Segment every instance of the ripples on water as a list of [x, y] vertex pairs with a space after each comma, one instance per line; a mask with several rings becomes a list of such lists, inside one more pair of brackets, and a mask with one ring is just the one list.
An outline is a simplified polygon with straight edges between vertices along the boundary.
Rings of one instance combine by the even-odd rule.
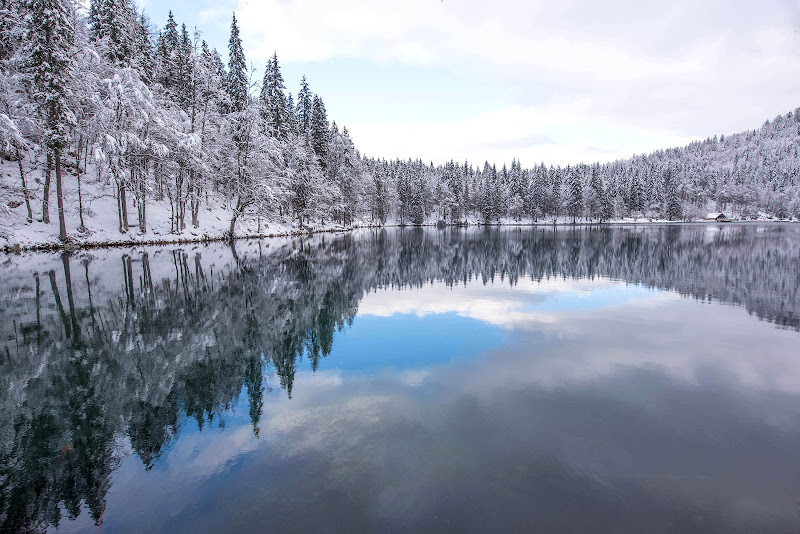
[[379, 531], [796, 532], [800, 527], [800, 349], [800, 230], [797, 225], [693, 225], [563, 229], [379, 230], [332, 236], [191, 246], [84, 251], [73, 255], [28, 254], [2, 257], [0, 387], [0, 528], [4, 531], [86, 531], [102, 520], [103, 532], [375, 532]]

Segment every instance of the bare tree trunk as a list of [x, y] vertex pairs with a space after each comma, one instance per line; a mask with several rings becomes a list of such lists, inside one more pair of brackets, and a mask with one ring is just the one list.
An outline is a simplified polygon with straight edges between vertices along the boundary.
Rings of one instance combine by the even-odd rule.
[[141, 234], [145, 234], [147, 230], [146, 229], [146, 198], [144, 195], [144, 186], [142, 186], [141, 197], [137, 205], [138, 212], [139, 216], [139, 228]]
[[154, 170], [155, 192], [155, 200], [163, 200], [164, 196], [163, 187], [163, 179], [161, 165], [157, 162], [155, 162], [153, 170]]
[[88, 169], [88, 167], [86, 163], [88, 161], [88, 157], [89, 143], [90, 139], [87, 137], [85, 141], [84, 157], [83, 158], [84, 162], [84, 166]]
[[116, 196], [117, 198], [118, 210], [119, 232], [123, 234], [127, 232], [129, 228], [127, 213], [127, 209], [126, 192], [125, 187], [121, 180], [117, 180], [115, 176], [117, 183], [117, 189]]
[[248, 206], [250, 202], [244, 202], [240, 196], [237, 200], [236, 206], [234, 207], [231, 219], [230, 228], [228, 234], [228, 238], [232, 241], [234, 237], [235, 226], [239, 216], [241, 215]]
[[197, 193], [197, 198], [192, 201], [191, 210], [192, 219], [192, 223], [193, 227], [198, 228], [199, 226], [199, 217], [200, 197], [201, 193], [198, 189]]
[[29, 192], [27, 188], [26, 180], [23, 168], [22, 159], [21, 155], [18, 148], [16, 149], [17, 159], [22, 185], [24, 198], [27, 210], [27, 217], [28, 223], [33, 222], [32, 211], [30, 203], [30, 197]]
[[43, 212], [42, 217], [42, 222], [48, 224], [50, 223], [49, 210], [50, 188], [51, 180], [52, 158], [50, 151], [48, 149], [46, 158], [45, 177], [43, 193], [43, 201], [42, 208]]
[[176, 223], [175, 206], [173, 197], [171, 192], [167, 189], [167, 194], [170, 204], [171, 213], [170, 218], [170, 233], [176, 233], [175, 229], [176, 227]]
[[122, 209], [122, 213], [123, 227], [126, 233], [129, 229], [128, 217], [127, 210], [126, 189], [123, 183], [120, 186], [120, 204]]
[[67, 236], [64, 211], [63, 190], [61, 167], [61, 161], [60, 154], [56, 153], [54, 156], [55, 162], [56, 185], [57, 193], [57, 200], [59, 224], [59, 239], [62, 243], [67, 241]]
[[228, 234], [228, 238], [232, 241], [234, 238], [234, 233], [235, 227], [239, 214], [238, 210], [234, 209], [231, 219], [230, 226]]
[[176, 231], [181, 232], [185, 227], [185, 215], [186, 195], [183, 194], [182, 188], [184, 180], [183, 175], [183, 171], [179, 170], [175, 177], [176, 193]]
[[199, 186], [196, 184], [197, 180], [194, 174], [195, 171], [192, 171], [192, 180], [193, 184], [192, 189], [192, 198], [190, 206], [192, 219], [192, 223], [193, 227], [198, 228], [199, 226], [199, 214], [200, 200], [202, 196], [202, 193]]
[[118, 185], [115, 195], [117, 201], [118, 213], [118, 228], [120, 233], [124, 233], [123, 226], [122, 214], [122, 210], [120, 202], [120, 188]]
[[82, 197], [81, 186], [81, 176], [80, 159], [81, 147], [83, 140], [82, 134], [79, 139], [76, 151], [76, 170], [78, 190], [79, 212], [80, 226], [80, 230], [85, 230], [85, 225], [83, 213]]
[[[136, 202], [139, 229], [141, 234], [146, 233], [146, 187], [142, 178], [142, 168], [135, 170], [132, 166], [131, 171], [131, 181]], [[143, 172], [147, 172], [145, 167]]]

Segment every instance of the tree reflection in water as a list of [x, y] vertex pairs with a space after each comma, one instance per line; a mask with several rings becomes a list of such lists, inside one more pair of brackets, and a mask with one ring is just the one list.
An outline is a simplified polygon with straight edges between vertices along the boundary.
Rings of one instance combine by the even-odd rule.
[[748, 311], [783, 328], [800, 330], [800, 232], [790, 225], [694, 226], [620, 228], [429, 230], [378, 230], [329, 236], [201, 246], [146, 248], [132, 250], [10, 256], [0, 266], [3, 346], [0, 361], [3, 409], [0, 418], [0, 531], [41, 530], [78, 515], [84, 505], [95, 522], [100, 520], [112, 473], [119, 464], [125, 439], [147, 468], [152, 468], [189, 419], [200, 427], [225, 425], [222, 414], [246, 394], [253, 433], [259, 436], [259, 422], [268, 389], [264, 376], [272, 372], [289, 398], [299, 360], [306, 357], [316, 371], [331, 352], [336, 332], [353, 320], [364, 293], [389, 288], [421, 287], [435, 280], [453, 285], [500, 280], [513, 286], [521, 279], [606, 277], [677, 292], [689, 298], [719, 301], [745, 307]]

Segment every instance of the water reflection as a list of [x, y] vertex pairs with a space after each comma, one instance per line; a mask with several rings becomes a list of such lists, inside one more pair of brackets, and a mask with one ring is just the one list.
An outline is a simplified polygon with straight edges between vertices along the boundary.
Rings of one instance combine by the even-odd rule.
[[[0, 528], [5, 531], [83, 528], [104, 518], [103, 529], [166, 531], [321, 531], [432, 530], [714, 531], [794, 529], [800, 481], [791, 468], [800, 438], [800, 365], [794, 362], [800, 326], [800, 234], [795, 226], [730, 225], [547, 230], [391, 231], [219, 245], [7, 257], [3, 263], [0, 446]], [[770, 323], [754, 321], [740, 307]]]

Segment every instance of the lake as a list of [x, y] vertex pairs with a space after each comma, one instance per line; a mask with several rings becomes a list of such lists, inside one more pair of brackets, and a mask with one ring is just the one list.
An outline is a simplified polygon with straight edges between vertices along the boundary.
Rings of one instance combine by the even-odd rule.
[[555, 228], [391, 229], [237, 242], [79, 251], [70, 255], [35, 253], [0, 256], [0, 396], [0, 529], [4, 531], [117, 532], [796, 532], [800, 529], [800, 224], [741, 224]]

